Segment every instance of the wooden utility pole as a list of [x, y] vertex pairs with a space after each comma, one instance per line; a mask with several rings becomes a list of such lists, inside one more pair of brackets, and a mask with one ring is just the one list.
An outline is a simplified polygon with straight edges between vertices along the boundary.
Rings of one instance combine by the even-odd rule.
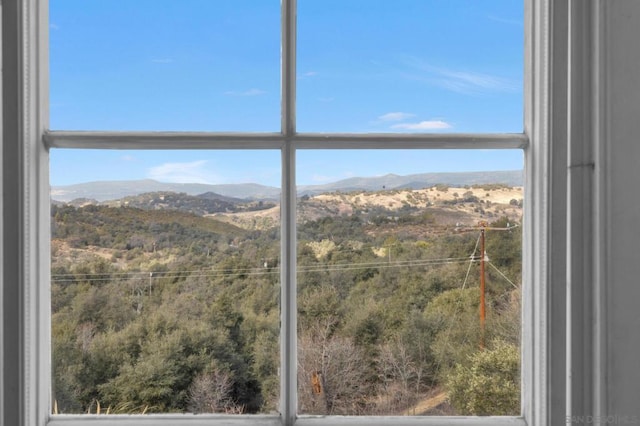
[[484, 349], [485, 322], [486, 318], [485, 297], [485, 231], [486, 223], [482, 222], [480, 224], [481, 228], [480, 235], [480, 247], [481, 245], [480, 254], [481, 258], [480, 259], [480, 326], [481, 330], [480, 343], [480, 348]]
[[484, 220], [479, 222], [477, 227], [467, 227], [465, 228], [457, 226], [456, 229], [457, 232], [467, 232], [480, 230], [480, 302], [479, 311], [480, 333], [481, 333], [479, 345], [481, 349], [484, 349], [486, 312], [485, 289], [485, 283], [486, 279], [485, 268], [486, 257], [485, 248], [485, 238], [487, 230], [506, 231], [510, 231], [518, 226], [507, 223], [507, 227], [490, 227], [488, 223]]
[[486, 230], [489, 224], [485, 221], [481, 221], [477, 224], [480, 229], [480, 304], [479, 308], [480, 324], [480, 344], [479, 342], [480, 349], [484, 349], [485, 331], [486, 310], [485, 295], [485, 261], [486, 257], [485, 240]]

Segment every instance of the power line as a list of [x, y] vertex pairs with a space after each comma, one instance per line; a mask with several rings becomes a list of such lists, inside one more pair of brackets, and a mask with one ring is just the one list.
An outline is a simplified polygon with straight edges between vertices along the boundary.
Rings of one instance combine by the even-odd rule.
[[[219, 269], [215, 268], [191, 270], [169, 271], [142, 271], [120, 272], [84, 273], [76, 273], [56, 274], [52, 275], [57, 278], [82, 276], [85, 277], [102, 277], [106, 275], [113, 276], [125, 276], [129, 277], [133, 275], [138, 275], [146, 277], [151, 273], [159, 275], [157, 276], [169, 277], [173, 275], [194, 274], [206, 271], [227, 273], [226, 272], [235, 274], [244, 272], [259, 271], [264, 269], [264, 267], [252, 267], [250, 268], [231, 268]], [[446, 262], [469, 259], [466, 257], [461, 257], [457, 258], [433, 258], [414, 260], [394, 261], [393, 264], [399, 264], [419, 262]], [[334, 267], [347, 266], [347, 267], [358, 266], [377, 266], [383, 263], [389, 262], [358, 262], [360, 263], [345, 262], [329, 264]], [[319, 265], [309, 265], [296, 268], [300, 270], [305, 268], [324, 267], [325, 265], [317, 264]], [[278, 267], [268, 269], [280, 269]]]
[[[176, 279], [189, 277], [193, 278], [208, 277], [253, 276], [275, 275], [280, 273], [280, 268], [276, 267], [266, 271], [260, 268], [247, 268], [236, 270], [228, 269], [220, 270], [205, 269], [201, 270], [162, 272], [147, 272], [88, 274], [61, 274], [52, 275], [52, 282], [60, 283], [81, 281], [94, 282], [101, 282], [150, 278], [171, 278]], [[303, 266], [297, 268], [297, 273], [318, 272], [329, 272], [368, 269], [372, 268], [379, 269], [406, 267], [435, 266], [447, 264], [458, 264], [468, 261], [467, 257], [460, 258], [449, 258], [416, 260], [384, 262], [349, 263]], [[149, 274], [158, 274], [155, 277]], [[110, 277], [107, 275], [116, 275]]]
[[501, 276], [511, 284], [514, 288], [518, 289], [519, 287], [515, 284], [502, 272], [491, 262], [488, 262], [488, 264], [494, 268]]
[[479, 245], [481, 236], [479, 236], [477, 240], [472, 254], [470, 260], [466, 275], [463, 284], [462, 289], [464, 289], [466, 285], [467, 280], [469, 276], [471, 268], [471, 266], [473, 263], [475, 258], [475, 254]]
[[[260, 267], [246, 268], [205, 269], [172, 271], [145, 271], [90, 273], [78, 273], [52, 274], [51, 283], [70, 283], [78, 281], [99, 282], [105, 282], [119, 280], [132, 280], [138, 278], [161, 278], [178, 279], [190, 277], [195, 278], [207, 277], [256, 276], [273, 275], [281, 273], [279, 267], [270, 268], [266, 271]], [[433, 266], [463, 263], [469, 261], [469, 257], [459, 257], [457, 258], [445, 258], [389, 261], [385, 262], [372, 262], [323, 264], [300, 266], [296, 267], [297, 273], [318, 272], [329, 272], [368, 269], [373, 268], [380, 269], [387, 268]], [[476, 242], [462, 288], [465, 288], [469, 276], [472, 263], [478, 261], [475, 257], [481, 235]], [[519, 227], [516, 223], [505, 228], [499, 227], [483, 227], [487, 229], [504, 231]], [[457, 227], [455, 232], [465, 232], [478, 230], [478, 227]], [[492, 266], [516, 288], [515, 284], [493, 265]]]

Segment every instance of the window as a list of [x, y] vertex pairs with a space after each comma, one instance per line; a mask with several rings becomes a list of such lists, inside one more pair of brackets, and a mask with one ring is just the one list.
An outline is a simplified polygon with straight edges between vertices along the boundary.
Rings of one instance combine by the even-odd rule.
[[[296, 71], [296, 42], [295, 1], [282, 3], [282, 118], [281, 133], [212, 133], [148, 132], [146, 127], [137, 132], [124, 132], [117, 130], [86, 129], [69, 131], [47, 130], [46, 115], [37, 115], [40, 125], [31, 124], [29, 137], [39, 140], [43, 134], [47, 149], [34, 141], [28, 169], [34, 172], [30, 177], [36, 191], [28, 189], [26, 196], [34, 205], [26, 222], [37, 223], [37, 228], [23, 238], [40, 242], [29, 246], [23, 256], [34, 261], [25, 265], [29, 292], [38, 297], [28, 298], [28, 309], [37, 321], [29, 322], [38, 334], [28, 334], [28, 347], [32, 356], [26, 362], [41, 374], [51, 371], [46, 358], [37, 354], [44, 348], [49, 348], [46, 336], [49, 328], [49, 316], [37, 315], [49, 302], [48, 288], [42, 289], [36, 283], [51, 282], [48, 271], [48, 254], [38, 247], [48, 247], [49, 229], [47, 160], [49, 148], [54, 152], [80, 149], [211, 150], [256, 149], [281, 152], [282, 186], [280, 276], [282, 317], [280, 361], [280, 415], [225, 420], [250, 423], [256, 421], [277, 424], [282, 420], [287, 424], [293, 423], [298, 415], [296, 390], [297, 326], [296, 273], [296, 161], [319, 150], [349, 149], [360, 150], [388, 149], [391, 142], [396, 150], [477, 149], [524, 150], [530, 194], [537, 194], [536, 178], [542, 167], [536, 154], [531, 153], [529, 137], [540, 125], [531, 120], [531, 109], [526, 111], [525, 133], [410, 133], [406, 134], [340, 133], [296, 133], [296, 88], [299, 75]], [[533, 261], [533, 250], [540, 250], [532, 232], [540, 225], [535, 218], [542, 216], [541, 207], [529, 207], [532, 221], [525, 231], [525, 263], [528, 267], [524, 274], [528, 295], [524, 295], [525, 309], [525, 356], [523, 360], [523, 418], [490, 419], [491, 424], [506, 423], [524, 424], [538, 407], [532, 407], [532, 389], [547, 380], [533, 375], [533, 362], [545, 362], [544, 357], [536, 355], [531, 345], [532, 335], [546, 339], [545, 331], [536, 329], [532, 317], [537, 314], [534, 301], [537, 290], [531, 286], [539, 265]], [[27, 414], [45, 423], [49, 418], [48, 373], [27, 378], [35, 387], [29, 391]], [[544, 24], [532, 19], [541, 11], [528, 6], [528, 29], [536, 35], [545, 29]], [[35, 24], [30, 19], [46, 23], [46, 11], [32, 6], [23, 22], [26, 26]], [[326, 419], [301, 416], [295, 423], [358, 421], [351, 419]], [[153, 419], [173, 424], [177, 421], [208, 422], [208, 417]], [[39, 99], [29, 99], [38, 110], [47, 111], [46, 94], [38, 92]], [[82, 419], [61, 416], [50, 419], [51, 424], [79, 423]], [[39, 45], [39, 56], [35, 63], [41, 66], [46, 55], [44, 47]], [[45, 91], [47, 78], [43, 75], [38, 90]], [[483, 424], [483, 419], [460, 419], [478, 424]], [[444, 120], [430, 120], [442, 129]], [[545, 53], [536, 51], [536, 58], [543, 61]], [[435, 424], [438, 420], [424, 419], [425, 424]], [[373, 418], [366, 418], [370, 422], [383, 421]], [[37, 39], [45, 43], [46, 36]], [[444, 424], [455, 420], [443, 419]], [[531, 28], [532, 20], [538, 27]], [[529, 63], [530, 74], [534, 64]], [[535, 105], [531, 99], [526, 105]]]

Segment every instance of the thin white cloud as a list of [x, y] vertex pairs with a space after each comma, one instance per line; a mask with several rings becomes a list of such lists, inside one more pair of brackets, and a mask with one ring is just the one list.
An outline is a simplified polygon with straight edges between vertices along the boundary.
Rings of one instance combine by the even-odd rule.
[[[457, 70], [434, 66], [425, 62], [419, 58], [413, 57], [405, 57], [405, 63], [414, 71], [402, 73], [406, 79], [421, 81], [458, 93], [474, 95], [497, 92], [508, 93], [518, 93], [521, 89], [521, 85], [518, 81], [485, 73], [463, 70]], [[419, 70], [419, 74], [415, 72]]]
[[206, 168], [207, 160], [198, 160], [198, 161], [179, 163], [165, 163], [148, 169], [147, 174], [148, 178], [164, 182], [179, 183], [211, 183], [217, 180], [212, 172]]
[[402, 112], [392, 112], [385, 114], [378, 117], [378, 121], [384, 122], [397, 121], [402, 121], [411, 118], [415, 116], [415, 114], [408, 113]]
[[124, 155], [119, 158], [123, 161], [129, 162], [136, 161], [136, 158], [134, 156], [130, 155]]
[[59, 30], [60, 28], [57, 24], [53, 23], [50, 23], [50, 29], [55, 30]]
[[297, 79], [299, 80], [303, 80], [312, 78], [318, 75], [319, 73], [315, 71], [309, 71], [299, 74], [298, 73]]
[[243, 91], [229, 91], [225, 92], [225, 95], [232, 96], [257, 96], [262, 95], [268, 93], [265, 91], [260, 89], [254, 88], [253, 88]]
[[419, 122], [415, 123], [402, 123], [393, 125], [390, 127], [394, 129], [409, 130], [439, 130], [453, 128], [450, 124], [442, 120], [428, 120]]
[[515, 82], [502, 78], [493, 76], [486, 74], [474, 72], [443, 70], [439, 70], [440, 76], [433, 81], [445, 89], [464, 94], [473, 94], [489, 92], [517, 92], [518, 86]]

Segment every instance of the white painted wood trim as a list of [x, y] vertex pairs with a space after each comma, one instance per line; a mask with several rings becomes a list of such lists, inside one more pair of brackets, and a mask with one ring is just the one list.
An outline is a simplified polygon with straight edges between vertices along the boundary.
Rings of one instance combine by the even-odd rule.
[[595, 247], [599, 231], [597, 218], [598, 208], [595, 204], [596, 196], [596, 170], [600, 171], [603, 165], [595, 158], [599, 128], [599, 109], [600, 75], [597, 67], [605, 65], [600, 63], [599, 30], [599, 16], [600, 0], [586, 2], [570, 0], [569, 33], [568, 136], [567, 190], [568, 194], [567, 234], [568, 332], [568, 357], [567, 416], [597, 416], [602, 412], [600, 404], [596, 397], [602, 351], [598, 346], [601, 339], [601, 319], [596, 316], [604, 305], [598, 298], [606, 294], [598, 288], [596, 271], [600, 262], [598, 252], [603, 249]]
[[284, 137], [279, 133], [216, 133], [194, 132], [107, 132], [85, 131], [47, 131], [44, 135], [44, 141], [49, 148], [82, 149], [148, 149], [152, 150], [173, 149], [280, 149], [284, 143]]
[[[151, 415], [140, 416], [124, 415], [114, 415], [106, 416], [92, 415], [78, 416], [56, 416], [48, 424], [52, 426], [77, 426], [89, 423], [96, 426], [168, 426], [178, 425], [201, 426], [242, 426], [246, 425], [263, 426], [274, 426], [282, 424], [279, 416], [223, 416], [165, 415], [161, 416]], [[403, 424], [410, 426], [504, 426], [525, 426], [526, 422], [520, 417], [430, 417], [348, 416], [301, 416], [295, 421], [296, 426], [338, 426], [342, 425], [351, 426], [386, 426]]]
[[280, 302], [281, 314], [281, 359], [280, 376], [281, 402], [280, 411], [284, 425], [294, 425], [297, 412], [297, 284], [296, 273], [297, 251], [296, 202], [297, 198], [295, 180], [295, 151], [291, 146], [287, 146], [282, 153], [283, 170], [282, 182], [281, 243], [281, 298]]
[[[531, 167], [534, 155], [537, 151], [537, 134], [532, 131], [534, 113], [533, 102], [534, 91], [533, 76], [536, 74], [534, 70], [537, 38], [533, 37], [533, 31], [537, 21], [538, 11], [540, 2], [529, 0], [525, 2], [525, 29], [524, 104], [524, 133], [531, 137], [535, 145], [529, 145], [525, 151], [525, 179], [524, 192], [523, 231], [522, 242], [530, 241], [535, 234], [536, 229], [534, 225], [534, 205], [528, 201], [534, 199], [535, 189], [535, 168]], [[533, 394], [533, 385], [534, 375], [527, 372], [532, 371], [534, 363], [534, 352], [528, 348], [533, 348], [533, 327], [528, 325], [534, 323], [533, 309], [534, 289], [531, 284], [535, 279], [535, 255], [533, 245], [523, 244], [522, 253], [522, 276], [521, 333], [521, 414], [530, 422], [533, 417], [534, 406], [531, 402]]]
[[394, 134], [390, 133], [380, 134], [299, 134], [285, 135], [278, 133], [216, 133], [194, 132], [106, 132], [84, 131], [47, 131], [44, 135], [45, 142], [49, 148], [123, 149], [281, 149], [288, 140], [299, 149], [474, 149], [480, 146], [484, 149], [522, 149], [527, 147], [530, 138], [524, 134]]
[[[22, 0], [2, 4], [3, 32], [3, 103], [11, 109], [10, 114], [3, 114], [3, 149], [7, 155], [3, 160], [3, 196], [11, 200], [11, 206], [4, 205], [3, 218], [12, 228], [10, 237], [3, 233], [4, 254], [11, 250], [9, 261], [3, 256], [4, 270], [2, 293], [11, 295], [11, 300], [3, 299], [3, 359], [11, 360], [3, 372], [3, 411], [0, 415], [1, 421], [8, 425], [45, 425], [49, 411], [50, 358], [49, 353], [49, 290], [45, 284], [49, 282], [49, 212], [48, 157], [42, 138], [48, 119], [48, 97], [47, 46], [48, 18], [46, 1]], [[8, 348], [7, 341], [13, 344]]]
[[564, 424], [566, 419], [567, 347], [567, 318], [566, 265], [565, 256], [567, 245], [566, 236], [567, 178], [567, 149], [566, 145], [568, 113], [567, 109], [568, 53], [568, 1], [550, 1], [549, 34], [548, 104], [546, 114], [548, 122], [548, 146], [547, 153], [548, 193], [547, 197], [548, 209], [548, 266], [546, 275], [548, 282], [547, 301], [548, 305], [547, 320], [549, 325], [548, 348], [547, 353], [548, 361], [546, 374], [547, 380], [547, 402], [546, 418], [541, 418], [541, 424]]
[[50, 332], [51, 313], [50, 288], [50, 221], [49, 161], [48, 150], [43, 142], [42, 135], [49, 125], [49, 46], [48, 42], [49, 24], [48, 1], [24, 0], [25, 34], [26, 44], [24, 48], [25, 90], [24, 100], [25, 110], [25, 161], [23, 166], [25, 170], [25, 210], [30, 213], [22, 215], [29, 218], [29, 223], [25, 225], [25, 236], [23, 242], [25, 246], [25, 283], [25, 309], [32, 323], [28, 324], [29, 338], [25, 338], [25, 353], [29, 353], [29, 366], [32, 376], [25, 380], [29, 397], [30, 419], [25, 418], [25, 424], [45, 425], [51, 411], [51, 355]]
[[292, 139], [298, 149], [476, 149], [480, 147], [484, 149], [524, 149], [529, 143], [528, 135], [522, 134], [479, 134], [471, 133], [469, 134], [345, 134], [298, 134]]
[[181, 425], [196, 426], [282, 426], [281, 416], [266, 416], [258, 415], [254, 416], [242, 415], [192, 415], [188, 414], [182, 415], [169, 415], [62, 415], [54, 416], [47, 424], [50, 426], [80, 426], [88, 424], [98, 426], [177, 426]]
[[297, 239], [296, 222], [296, 163], [295, 150], [291, 140], [296, 131], [296, 76], [297, 0], [281, 0], [281, 23], [282, 30], [281, 39], [281, 57], [282, 91], [281, 132], [284, 138], [281, 145], [282, 152], [281, 231], [281, 298], [280, 302], [281, 316], [280, 337], [281, 343], [280, 348], [280, 412], [283, 425], [293, 425], [296, 419], [297, 407], [297, 292], [296, 269], [297, 256], [296, 243]]
[[296, 70], [297, 18], [297, 0], [281, 0], [281, 65], [282, 85], [281, 100], [281, 133], [286, 137], [291, 137], [295, 135], [296, 131]]
[[[0, 426], [4, 426], [5, 422], [5, 417], [1, 414], [6, 411], [5, 404], [5, 396], [4, 392], [5, 388], [4, 370], [5, 358], [5, 332], [4, 314], [0, 314]], [[0, 167], [4, 166], [4, 95], [3, 91], [4, 75], [0, 73], [0, 104], [0, 139]], [[4, 264], [5, 260], [4, 253], [4, 239], [0, 238], [0, 309], [4, 310], [5, 296], [4, 298], [5, 282]], [[2, 3], [0, 1], [0, 69], [4, 69], [3, 64], [4, 60], [2, 39], [3, 35]], [[4, 201], [4, 197], [0, 197], [0, 236], [4, 236], [4, 220], [5, 216]], [[4, 174], [0, 169], [0, 187], [3, 192], [6, 184]]]
[[475, 417], [468, 417], [464, 416], [456, 417], [440, 417], [436, 416], [428, 417], [391, 417], [379, 416], [375, 417], [365, 416], [360, 417], [352, 416], [302, 416], [296, 421], [296, 426], [385, 426], [396, 425], [419, 426], [500, 426], [504, 425], [519, 426], [527, 426], [526, 421], [521, 417], [501, 417], [497, 416]]
[[529, 241], [523, 248], [523, 285], [522, 390], [522, 412], [527, 424], [539, 426], [557, 423], [565, 419], [551, 419], [549, 369], [552, 352], [554, 348], [554, 325], [549, 322], [551, 316], [550, 307], [551, 268], [554, 254], [550, 232], [553, 182], [549, 167], [553, 153], [551, 145], [552, 139], [549, 122], [551, 114], [550, 105], [552, 94], [550, 90], [550, 48], [554, 41], [550, 32], [550, 24], [557, 16], [552, 15], [551, 2], [547, 0], [531, 0], [526, 2], [527, 8], [526, 19], [527, 65], [525, 69], [525, 132], [530, 136], [530, 143], [526, 150], [526, 167], [524, 229], [524, 241]]
[[608, 352], [612, 344], [608, 331], [611, 321], [608, 314], [609, 305], [607, 284], [609, 275], [608, 266], [612, 265], [611, 250], [612, 244], [608, 231], [614, 228], [608, 210], [614, 205], [612, 198], [613, 193], [607, 171], [612, 170], [609, 153], [611, 137], [609, 133], [610, 107], [611, 103], [608, 96], [611, 92], [607, 70], [611, 60], [605, 47], [607, 40], [611, 39], [608, 26], [609, 18], [607, 12], [611, 6], [608, 2], [597, 1], [594, 7], [594, 18], [592, 23], [594, 46], [594, 54], [592, 60], [593, 113], [594, 159], [594, 184], [593, 213], [594, 229], [593, 240], [594, 244], [593, 259], [594, 300], [593, 361], [594, 374], [593, 386], [594, 415], [603, 418], [610, 413], [610, 404], [608, 398], [608, 374], [610, 370]]

